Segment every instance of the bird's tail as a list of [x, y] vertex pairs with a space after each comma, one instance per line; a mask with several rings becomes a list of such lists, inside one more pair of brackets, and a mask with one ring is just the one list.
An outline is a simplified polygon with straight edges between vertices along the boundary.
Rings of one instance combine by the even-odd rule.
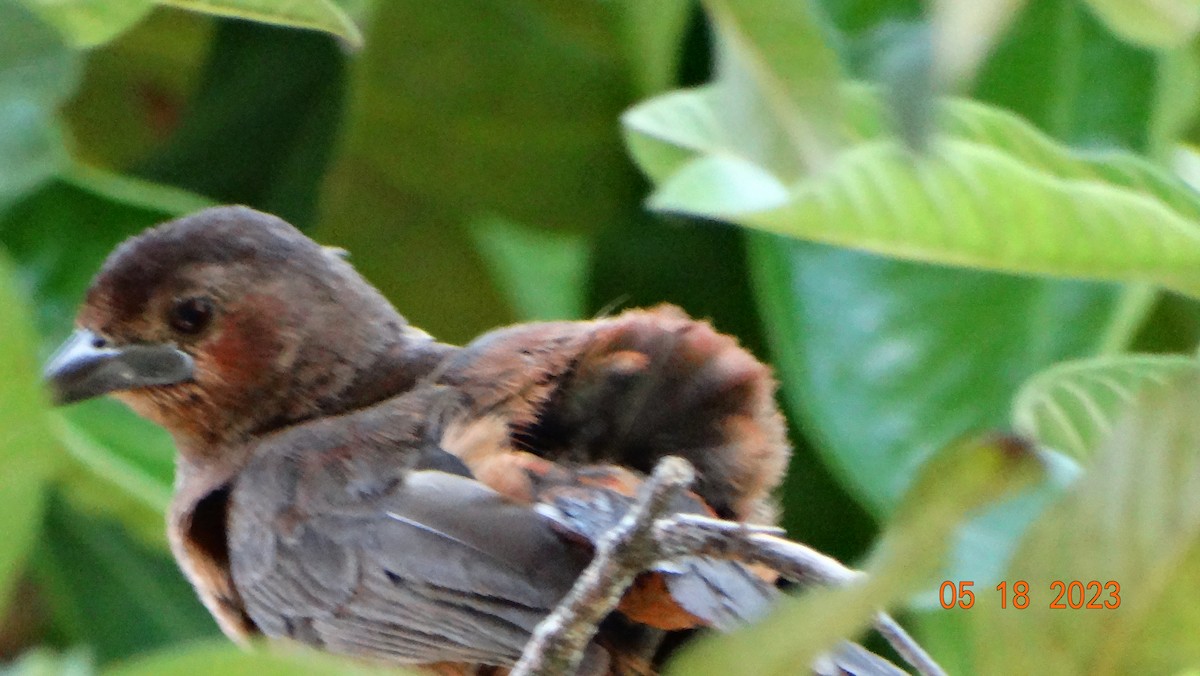
[[734, 561], [689, 556], [662, 564], [655, 570], [662, 575], [671, 597], [683, 610], [703, 620], [703, 624], [727, 632], [738, 626], [755, 621], [766, 615], [781, 594], [777, 589], [745, 565]]
[[646, 311], [630, 311], [603, 322], [593, 333], [546, 413], [558, 419], [558, 428], [574, 431], [569, 446], [581, 461], [614, 463], [648, 473], [663, 456], [676, 455], [686, 458], [697, 469], [696, 493], [722, 518], [766, 522], [775, 518], [769, 496], [784, 474], [790, 453], [785, 424], [774, 400], [776, 385], [769, 369], [730, 337], [668, 305]]

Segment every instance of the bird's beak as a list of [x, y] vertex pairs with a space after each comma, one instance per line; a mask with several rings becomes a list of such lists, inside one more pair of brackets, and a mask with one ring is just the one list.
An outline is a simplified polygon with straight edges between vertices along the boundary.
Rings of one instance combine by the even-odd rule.
[[55, 403], [61, 405], [85, 400], [111, 392], [143, 387], [173, 384], [192, 379], [194, 371], [194, 363], [191, 357], [174, 346], [167, 344], [133, 344], [122, 346], [109, 346], [91, 331], [80, 329], [75, 332], [52, 357], [44, 370], [43, 377], [51, 389]]

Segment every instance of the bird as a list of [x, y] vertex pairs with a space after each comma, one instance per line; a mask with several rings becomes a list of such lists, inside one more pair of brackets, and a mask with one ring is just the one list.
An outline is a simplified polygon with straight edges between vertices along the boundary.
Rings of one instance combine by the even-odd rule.
[[[588, 320], [527, 323], [493, 330], [460, 347], [442, 343], [412, 325], [335, 249], [321, 245], [278, 217], [239, 206], [220, 206], [166, 222], [124, 241], [107, 257], [85, 295], [73, 334], [46, 365], [45, 378], [59, 405], [109, 395], [170, 432], [176, 448], [176, 483], [167, 518], [171, 552], [224, 633], [242, 644], [257, 636], [296, 641], [332, 652], [458, 675], [503, 673], [515, 664], [536, 625], [560, 603], [593, 555], [598, 540], [628, 509], [646, 475], [664, 456], [681, 456], [694, 466], [697, 479], [673, 509], [754, 524], [774, 524], [778, 510], [772, 495], [785, 473], [791, 451], [771, 369], [709, 324], [668, 305]], [[728, 561], [691, 557], [640, 574], [586, 650], [579, 674], [655, 674], [659, 650], [675, 636], [703, 627], [728, 629], [766, 614], [778, 594], [770, 574]]]

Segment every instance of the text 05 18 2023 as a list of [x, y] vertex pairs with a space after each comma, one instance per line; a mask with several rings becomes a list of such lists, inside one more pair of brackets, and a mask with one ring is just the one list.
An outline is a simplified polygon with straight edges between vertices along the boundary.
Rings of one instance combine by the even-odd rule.
[[[1050, 583], [1045, 599], [1050, 609], [1063, 609], [1112, 610], [1120, 607], [1120, 583], [1112, 580], [1107, 581], [1055, 580]], [[939, 590], [939, 602], [944, 609], [958, 608], [970, 610], [975, 604], [974, 580], [954, 581], [948, 580], [941, 583]], [[1000, 607], [1004, 609], [1011, 607], [1020, 610], [1031, 606], [1031, 592], [1029, 583], [1023, 579], [1014, 582], [1002, 581], [994, 587], [1000, 596]]]

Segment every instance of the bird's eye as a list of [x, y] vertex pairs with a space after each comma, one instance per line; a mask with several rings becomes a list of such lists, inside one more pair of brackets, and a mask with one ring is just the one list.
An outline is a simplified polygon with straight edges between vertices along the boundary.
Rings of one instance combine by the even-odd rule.
[[213, 304], [210, 299], [203, 297], [192, 297], [176, 301], [170, 310], [169, 317], [170, 326], [177, 332], [188, 335], [196, 335], [203, 331], [209, 324], [213, 315]]

